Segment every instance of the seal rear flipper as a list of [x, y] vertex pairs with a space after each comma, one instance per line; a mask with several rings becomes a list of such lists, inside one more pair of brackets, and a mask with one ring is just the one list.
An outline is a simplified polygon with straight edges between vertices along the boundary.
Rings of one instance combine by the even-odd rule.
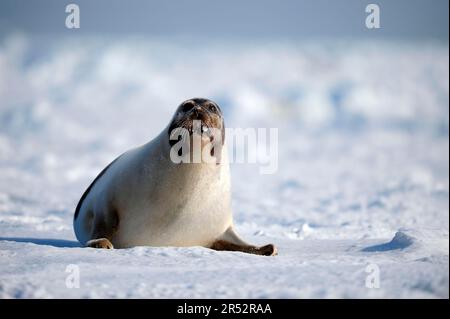
[[221, 236], [215, 241], [213, 243], [210, 248], [215, 250], [232, 251], [238, 251], [246, 253], [254, 254], [258, 255], [271, 256], [277, 255], [277, 249], [273, 244], [269, 244], [264, 246], [259, 247], [248, 244], [241, 239], [234, 231], [232, 227], [229, 227], [222, 236]]

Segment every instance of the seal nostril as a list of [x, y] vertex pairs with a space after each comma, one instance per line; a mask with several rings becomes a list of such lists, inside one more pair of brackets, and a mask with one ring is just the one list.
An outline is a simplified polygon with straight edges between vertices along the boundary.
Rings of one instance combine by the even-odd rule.
[[202, 115], [202, 111], [201, 107], [196, 107], [192, 109], [192, 112], [196, 117], [200, 117], [201, 113]]

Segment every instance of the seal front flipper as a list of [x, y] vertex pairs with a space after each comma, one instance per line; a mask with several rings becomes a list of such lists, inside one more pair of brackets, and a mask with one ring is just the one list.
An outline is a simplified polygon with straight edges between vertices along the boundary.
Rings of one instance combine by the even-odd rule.
[[230, 226], [221, 237], [214, 241], [210, 248], [215, 250], [232, 251], [238, 251], [246, 253], [254, 254], [258, 255], [271, 256], [277, 255], [277, 249], [273, 244], [269, 244], [264, 246], [259, 247], [248, 244], [241, 239], [239, 237], [234, 231], [232, 227]]
[[86, 243], [86, 247], [95, 248], [112, 249], [114, 248], [111, 242], [106, 238], [101, 238], [97, 239], [90, 240]]
[[113, 249], [114, 247], [111, 241], [114, 234], [117, 229], [119, 223], [119, 219], [118, 215], [117, 210], [113, 209], [108, 209], [110, 210], [100, 211], [95, 215], [90, 238], [92, 238], [85, 243], [86, 247], [95, 248], [109, 249]]

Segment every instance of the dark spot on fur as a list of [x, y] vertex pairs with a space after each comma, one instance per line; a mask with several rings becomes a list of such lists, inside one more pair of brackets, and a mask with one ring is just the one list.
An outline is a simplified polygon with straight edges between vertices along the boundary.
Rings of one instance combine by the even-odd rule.
[[112, 229], [113, 233], [117, 231], [119, 227], [120, 221], [120, 219], [119, 214], [117, 209], [114, 209], [111, 216], [112, 220]]

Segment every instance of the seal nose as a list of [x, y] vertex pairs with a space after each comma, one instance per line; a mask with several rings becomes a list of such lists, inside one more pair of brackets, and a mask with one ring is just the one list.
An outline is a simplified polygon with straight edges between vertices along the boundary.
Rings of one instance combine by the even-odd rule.
[[193, 108], [193, 112], [196, 116], [200, 114], [202, 110], [200, 106], [196, 106]]

